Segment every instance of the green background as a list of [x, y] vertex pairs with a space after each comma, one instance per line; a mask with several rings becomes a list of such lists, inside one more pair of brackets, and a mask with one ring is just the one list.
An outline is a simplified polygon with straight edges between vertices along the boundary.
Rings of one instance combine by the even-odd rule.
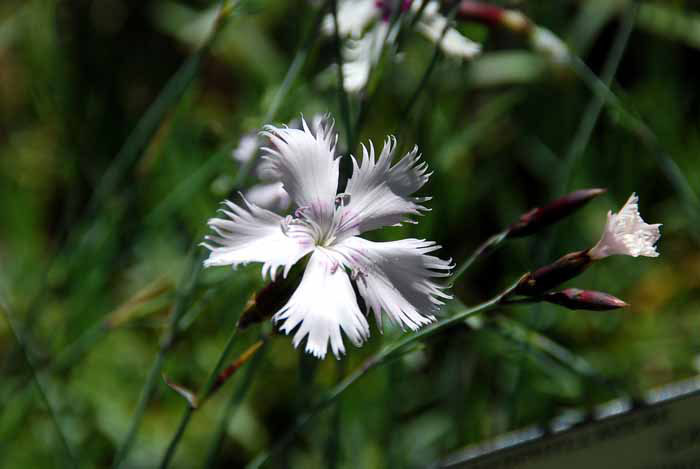
[[[587, 409], [618, 396], [641, 397], [646, 389], [697, 374], [700, 345], [700, 216], [696, 194], [700, 189], [700, 94], [700, 11], [693, 2], [588, 1], [507, 2], [562, 38], [582, 61], [556, 65], [518, 34], [464, 20], [458, 29], [484, 46], [483, 56], [469, 63], [439, 56], [427, 75], [436, 48], [413, 30], [402, 35], [399, 60], [390, 55], [374, 72], [369, 92], [349, 97], [351, 123], [365, 116], [359, 138], [379, 145], [388, 133], [397, 135], [401, 153], [417, 144], [434, 173], [420, 194], [434, 197], [419, 224], [373, 232], [370, 239], [428, 238], [444, 246], [439, 255], [461, 262], [483, 241], [529, 209], [573, 189], [605, 186], [609, 191], [566, 220], [531, 237], [510, 241], [489, 257], [481, 259], [455, 284], [453, 293], [468, 306], [491, 297], [527, 271], [597, 242], [608, 210], [618, 210], [632, 192], [639, 193], [641, 214], [648, 223], [663, 223], [659, 259], [616, 257], [600, 262], [567, 285], [606, 291], [632, 304], [628, 309], [610, 312], [573, 311], [547, 304], [499, 308], [438, 334], [364, 376], [334, 406], [319, 413], [272, 458], [269, 467], [425, 467], [471, 443], [550, 418], [569, 408]], [[0, 6], [0, 281], [5, 316], [0, 331], [0, 467], [72, 467], [66, 446], [81, 468], [109, 467], [126, 434], [171, 314], [186, 285], [192, 258], [202, 255], [206, 221], [235, 186], [239, 167], [229, 156], [242, 134], [264, 125], [329, 111], [335, 116], [343, 154], [349, 149], [337, 82], [333, 39], [313, 32], [320, 5], [304, 1], [248, 1], [234, 10], [209, 48], [196, 52], [207, 36], [215, 4], [207, 1], [50, 0], [5, 1]], [[294, 422], [323, 392], [402, 332], [387, 325], [382, 335], [372, 323], [371, 339], [359, 350], [348, 343], [345, 358], [318, 361], [294, 349], [288, 336], [273, 336], [250, 367], [241, 370], [193, 416], [171, 467], [205, 467], [209, 453], [211, 467], [241, 467], [279, 442]], [[207, 269], [198, 279], [185, 306], [178, 338], [164, 357], [163, 373], [194, 391], [202, 386], [248, 298], [263, 285], [258, 264], [232, 271], [224, 267]], [[178, 424], [185, 401], [159, 379], [125, 467], [156, 467]], [[236, 340], [232, 360], [271, 328], [269, 324], [247, 328]], [[245, 369], [252, 369], [250, 388], [231, 414], [226, 412], [244, 380]], [[609, 90], [590, 86], [610, 71], [615, 71]], [[295, 58], [300, 66], [295, 81], [282, 83]], [[220, 450], [211, 452], [219, 427], [223, 430]]]

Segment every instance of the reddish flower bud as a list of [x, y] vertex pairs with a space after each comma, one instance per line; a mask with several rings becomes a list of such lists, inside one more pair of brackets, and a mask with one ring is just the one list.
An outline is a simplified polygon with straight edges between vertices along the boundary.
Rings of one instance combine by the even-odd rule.
[[566, 255], [556, 261], [533, 272], [525, 275], [514, 290], [515, 294], [530, 296], [537, 296], [581, 274], [592, 262], [587, 251], [578, 251]]
[[607, 189], [596, 188], [592, 189], [584, 189], [573, 192], [561, 197], [542, 207], [535, 208], [522, 215], [519, 220], [510, 226], [508, 232], [508, 237], [520, 237], [529, 235], [545, 227], [555, 223], [570, 215], [591, 200], [601, 194], [605, 193]]
[[516, 32], [526, 32], [532, 25], [528, 18], [518, 11], [506, 9], [493, 5], [476, 1], [466, 0], [462, 0], [459, 5], [457, 14], [460, 19], [471, 20], [494, 26], [501, 26]]
[[238, 325], [239, 329], [244, 329], [252, 325], [265, 321], [271, 317], [285, 305], [293, 293], [297, 283], [297, 275], [291, 275], [287, 278], [279, 279], [268, 284], [252, 296], [248, 301], [245, 309], [239, 318]]
[[578, 288], [571, 288], [556, 292], [548, 293], [542, 298], [546, 301], [574, 310], [586, 310], [603, 311], [627, 307], [629, 305], [623, 301], [609, 294], [602, 292], [577, 289]]

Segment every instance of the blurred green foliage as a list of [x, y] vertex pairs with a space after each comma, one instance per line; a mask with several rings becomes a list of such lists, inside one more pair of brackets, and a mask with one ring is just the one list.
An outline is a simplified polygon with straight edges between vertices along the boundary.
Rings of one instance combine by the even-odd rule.
[[[658, 259], [611, 258], [593, 267], [570, 285], [606, 291], [630, 302], [629, 310], [602, 313], [571, 311], [552, 305], [505, 307], [433, 338], [365, 376], [333, 407], [312, 420], [270, 463], [276, 467], [423, 467], [466, 445], [523, 425], [545, 422], [566, 408], [586, 408], [617, 396], [639, 396], [645, 389], [696, 374], [700, 349], [700, 228], [696, 195], [700, 188], [700, 54], [700, 10], [691, 2], [645, 2], [641, 4], [611, 88], [619, 100], [618, 107], [606, 104], [568, 178], [564, 159], [596, 93], [573, 68], [550, 62], [513, 33], [465, 21], [459, 29], [484, 44], [484, 55], [468, 64], [441, 57], [409, 113], [405, 109], [433, 55], [434, 46], [415, 34], [406, 34], [399, 59], [382, 66], [374, 94], [350, 98], [352, 118], [365, 108], [367, 118], [360, 140], [379, 142], [389, 133], [398, 135], [400, 151], [418, 144], [434, 173], [424, 192], [432, 196], [431, 211], [415, 224], [371, 234], [374, 240], [414, 236], [437, 240], [457, 263], [528, 209], [573, 188], [608, 187], [609, 192], [561, 224], [532, 237], [510, 242], [472, 267], [453, 289], [466, 305], [489, 298], [529, 270], [596, 241], [608, 210], [617, 210], [632, 191], [639, 193], [643, 218], [664, 224]], [[0, 286], [9, 306], [2, 308], [23, 340], [53, 411], [49, 412], [33, 384], [27, 362], [6, 321], [0, 321], [0, 467], [66, 467], [56, 422], [81, 467], [108, 467], [126, 433], [193, 250], [218, 204], [233, 189], [238, 167], [228, 156], [242, 134], [260, 128], [320, 8], [315, 2], [248, 1], [239, 6], [207, 50], [196, 52], [206, 41], [216, 13], [216, 3], [203, 0], [132, 1], [128, 0], [5, 0], [0, 7]], [[288, 337], [273, 335], [252, 376], [252, 387], [224, 425], [224, 437], [213, 467], [240, 467], [276, 443], [317, 395], [402, 332], [388, 326], [382, 334], [372, 325], [372, 339], [361, 349], [350, 348], [342, 363], [331, 358], [319, 363], [295, 350]], [[194, 390], [203, 384], [248, 298], [263, 285], [258, 266], [208, 269], [196, 284], [181, 325], [183, 332], [165, 357], [165, 374]], [[505, 2], [563, 38], [597, 76], [601, 74], [631, 1]], [[342, 131], [332, 40], [315, 34], [309, 56], [272, 119], [275, 123], [330, 110]], [[160, 382], [127, 460], [127, 467], [156, 467], [177, 425], [184, 400]], [[216, 430], [242, 375], [238, 374], [195, 415], [174, 460], [174, 468], [203, 467]], [[234, 348], [236, 356], [259, 338], [261, 325], [242, 332]], [[645, 122], [657, 143], [652, 144], [625, 118], [627, 112]], [[677, 164], [685, 189], [664, 170], [670, 157]], [[192, 56], [191, 69], [178, 69]]]

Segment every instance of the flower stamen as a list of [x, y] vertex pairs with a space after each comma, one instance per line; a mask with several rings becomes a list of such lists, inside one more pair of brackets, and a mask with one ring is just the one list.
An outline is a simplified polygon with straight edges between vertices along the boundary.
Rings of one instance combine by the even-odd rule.
[[335, 201], [335, 208], [345, 207], [346, 206], [350, 203], [351, 199], [351, 195], [348, 193], [341, 193], [336, 196]]

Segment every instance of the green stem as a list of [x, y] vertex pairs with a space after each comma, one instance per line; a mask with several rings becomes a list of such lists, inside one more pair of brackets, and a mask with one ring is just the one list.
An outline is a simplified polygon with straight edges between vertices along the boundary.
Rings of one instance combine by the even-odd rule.
[[231, 333], [221, 354], [215, 366], [211, 371], [207, 379], [197, 400], [197, 408], [187, 403], [176, 432], [170, 442], [167, 448], [159, 467], [163, 469], [167, 468], [170, 464], [177, 448], [195, 410], [203, 405], [211, 395], [219, 373], [233, 348], [238, 331], [237, 324]]
[[346, 131], [346, 140], [349, 146], [354, 141], [353, 132], [351, 121], [349, 99], [344, 87], [344, 80], [343, 61], [341, 49], [341, 40], [339, 34], [339, 28], [337, 12], [337, 0], [330, 0], [331, 7], [334, 24], [334, 46], [337, 64], [338, 76], [338, 92], [340, 108]]
[[503, 316], [499, 316], [495, 321], [507, 335], [521, 342], [526, 343], [541, 350], [580, 375], [590, 378], [597, 377], [600, 373], [582, 357], [576, 355], [566, 348], [536, 331], [526, 327], [519, 322]]
[[[61, 351], [54, 361], [40, 363], [35, 365], [37, 374], [48, 372], [53, 374], [63, 372], [72, 368], [87, 351], [98, 341], [105, 336], [109, 328], [104, 322], [99, 322], [88, 329], [84, 332], [73, 342]], [[31, 382], [32, 377], [31, 375], [22, 377], [9, 388], [9, 390], [4, 391], [1, 400], [3, 406], [9, 405], [13, 398], [17, 397], [24, 392], [24, 388]]]
[[236, 410], [242, 401], [253, 380], [253, 377], [263, 357], [265, 345], [257, 352], [246, 369], [244, 374], [240, 381], [240, 383], [232, 395], [221, 418], [212, 443], [209, 449], [204, 467], [208, 469], [214, 468], [216, 464], [218, 454], [223, 443], [227, 428]]
[[[326, 443], [325, 452], [325, 456], [326, 462], [325, 467], [328, 469], [333, 469], [337, 468], [340, 455], [340, 445], [342, 409], [341, 402], [337, 402], [333, 404], [333, 413], [330, 424], [331, 426]], [[339, 383], [346, 372], [346, 360], [340, 360], [336, 362], [337, 379]]]
[[[594, 129], [606, 100], [606, 94], [596, 87], [595, 93], [584, 112], [581, 122], [562, 164], [561, 171], [557, 178], [558, 184], [555, 185], [555, 197], [564, 192], [569, 185], [573, 169], [589, 142]], [[634, 27], [638, 6], [636, 2], [632, 2], [620, 26], [612, 48], [604, 65], [601, 81], [607, 89], [613, 80], [627, 46], [629, 38]]]
[[453, 274], [450, 281], [453, 283], [462, 276], [464, 272], [481, 256], [489, 253], [507, 239], [508, 231], [506, 230], [489, 238], [476, 249], [467, 260], [463, 262], [457, 270]]
[[360, 102], [353, 134], [355, 140], [349, 141], [348, 152], [353, 154], [359, 142], [359, 138], [370, 108], [370, 104], [374, 101], [382, 74], [374, 76], [377, 70], [381, 71], [390, 54], [386, 53], [388, 39], [396, 23], [399, 22], [399, 29], [402, 25], [403, 17], [397, 9], [392, 16], [382, 43], [379, 62], [370, 67], [367, 87], [368, 95]]
[[274, 118], [304, 65], [318, 37], [318, 32], [330, 0], [328, 0], [318, 12], [311, 27], [307, 32], [302, 41], [302, 45], [300, 49], [296, 54], [286, 74], [284, 79], [263, 119], [263, 123], [267, 123]]
[[40, 381], [32, 358], [26, 346], [24, 339], [12, 320], [9, 306], [5, 300], [4, 297], [0, 296], [0, 308], [11, 332], [30, 370], [32, 379], [39, 394], [40, 398], [43, 402], [56, 429], [59, 439], [64, 450], [67, 462], [70, 467], [77, 468], [78, 465], [64, 432], [60, 424], [59, 419]]
[[117, 451], [112, 464], [112, 468], [119, 468], [122, 464], [132, 447], [144, 416], [146, 408], [152, 397], [158, 385], [166, 354], [175, 341], [179, 332], [179, 322], [188, 309], [190, 300], [202, 268], [203, 254], [196, 256], [192, 253], [188, 272], [184, 276], [181, 286], [178, 291], [173, 311], [171, 314], [166, 334], [161, 342], [157, 355], [150, 369], [145, 383], [141, 391], [138, 403], [125, 438]]
[[[113, 194], [117, 186], [153, 137], [167, 114], [177, 103], [194, 79], [199, 69], [203, 57], [207, 54], [224, 25], [232, 13], [234, 7], [231, 0], [221, 0], [215, 22], [204, 44], [192, 55], [185, 62], [170, 79], [133, 130], [101, 179], [88, 205], [88, 213], [92, 213], [103, 203], [105, 198]], [[81, 243], [88, 239], [92, 230], [87, 230]]]
[[[407, 104], [403, 110], [402, 115], [407, 120], [411, 111], [423, 90], [427, 88], [427, 84], [437, 64], [442, 56], [440, 45], [450, 27], [450, 23], [454, 18], [458, 9], [458, 3], [451, 8], [447, 16], [447, 20], [435, 45], [432, 57], [421, 78], [418, 85], [412, 95]], [[422, 14], [422, 8], [421, 11], [417, 14]], [[427, 4], [427, 1], [423, 3]]]
[[[596, 88], [594, 95], [585, 109], [577, 131], [561, 164], [559, 171], [554, 173], [555, 179], [552, 183], [552, 197], [557, 197], [564, 193], [569, 186], [574, 168], [587, 146], [606, 100], [606, 94], [600, 88]], [[600, 80], [608, 89], [616, 73], [634, 27], [638, 7], [637, 2], [632, 2], [628, 8], [622, 22], [619, 27], [612, 47], [606, 59]], [[539, 243], [536, 256], [538, 263], [544, 262], [544, 259], [548, 257], [553, 244], [553, 234], [549, 238]]]
[[700, 225], [700, 200], [686, 177], [676, 163], [662, 147], [656, 135], [642, 119], [624, 107], [620, 100], [606, 84], [592, 72], [588, 66], [578, 57], [573, 57], [572, 66], [576, 73], [591, 90], [605, 98], [605, 102], [621, 116], [620, 123], [636, 136], [652, 152], [657, 164], [675, 191], [684, 203], [687, 214], [696, 224], [694, 232], [697, 238]]
[[[150, 142], [170, 110], [176, 105], [195, 77], [201, 63], [202, 57], [207, 53], [221, 29], [225, 19], [231, 14], [230, 0], [221, 0], [220, 13], [208, 39], [198, 51], [188, 58], [169, 80], [130, 133], [126, 140], [99, 181], [85, 209], [86, 218], [81, 229], [73, 230], [68, 236], [62, 251], [70, 251], [68, 270], [72, 270], [75, 262], [80, 259], [82, 250], [94, 242], [94, 234], [97, 218], [93, 216], [106, 199], [115, 193], [119, 184]], [[38, 296], [35, 304], [29, 310], [38, 313], [40, 304], [44, 302], [44, 295]], [[51, 271], [52, 265], [61, 254], [55, 256], [44, 272]], [[47, 281], [45, 275], [41, 282], [43, 291]], [[33, 321], [35, 313], [30, 316]]]

